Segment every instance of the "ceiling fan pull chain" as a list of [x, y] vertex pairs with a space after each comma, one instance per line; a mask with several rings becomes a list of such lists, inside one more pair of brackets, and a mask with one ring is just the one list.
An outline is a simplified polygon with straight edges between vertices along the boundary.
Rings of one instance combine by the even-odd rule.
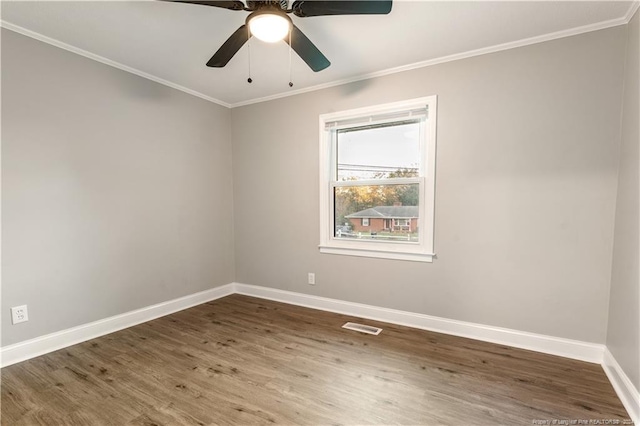
[[248, 72], [249, 76], [247, 80], [248, 83], [252, 83], [251, 72], [251, 35], [249, 27], [247, 25], [248, 37], [247, 47], [248, 49]]
[[292, 76], [292, 49], [291, 44], [292, 30], [290, 27], [289, 34], [289, 81], [289, 87], [293, 87]]

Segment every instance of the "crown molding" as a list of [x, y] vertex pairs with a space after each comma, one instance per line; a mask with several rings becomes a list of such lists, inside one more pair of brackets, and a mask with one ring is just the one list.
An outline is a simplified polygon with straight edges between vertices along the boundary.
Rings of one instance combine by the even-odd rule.
[[87, 51], [0, 19], [0, 27], [1, 27], [94, 60], [113, 67], [139, 76], [211, 102], [229, 108], [233, 108], [270, 101], [360, 81], [384, 76], [459, 60], [536, 44], [609, 28], [622, 25], [628, 24], [640, 7], [640, 1], [632, 1], [625, 16], [614, 19], [533, 37], [464, 52], [373, 72], [286, 92], [234, 103], [228, 103], [172, 82]]
[[629, 23], [630, 21], [634, 16], [640, 7], [640, 1], [633, 1], [630, 7], [625, 16], [626, 23]]
[[638, 8], [640, 1], [635, 1], [630, 7], [627, 14], [623, 17], [556, 32], [496, 45], [414, 63], [356, 76], [327, 83], [291, 91], [231, 104], [231, 108], [249, 105], [301, 94], [324, 89], [355, 82], [431, 66], [435, 65], [483, 55], [541, 43], [582, 34], [627, 24], [631, 19]]
[[230, 104], [211, 97], [199, 92], [180, 85], [134, 68], [79, 48], [44, 35], [27, 29], [4, 20], [0, 20], [0, 27], [57, 47], [115, 68], [147, 79], [166, 86], [219, 105], [230, 108]]

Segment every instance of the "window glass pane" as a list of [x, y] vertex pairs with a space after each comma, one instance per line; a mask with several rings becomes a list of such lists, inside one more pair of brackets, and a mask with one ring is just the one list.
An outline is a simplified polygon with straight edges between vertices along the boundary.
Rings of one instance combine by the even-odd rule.
[[419, 152], [420, 120], [415, 120], [381, 125], [337, 130], [337, 181], [393, 178], [394, 177], [415, 177], [419, 175]]
[[419, 183], [413, 184], [362, 186], [342, 186], [334, 188], [334, 221], [335, 225], [334, 236], [338, 238], [351, 238], [363, 240], [419, 242], [418, 229], [418, 213]]

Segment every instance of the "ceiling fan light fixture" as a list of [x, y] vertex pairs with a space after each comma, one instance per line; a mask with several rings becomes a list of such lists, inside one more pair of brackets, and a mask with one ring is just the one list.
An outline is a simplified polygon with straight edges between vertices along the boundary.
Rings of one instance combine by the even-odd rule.
[[252, 13], [247, 20], [251, 34], [260, 40], [267, 42], [272, 43], [282, 40], [289, 32], [291, 28], [291, 19], [284, 14], [270, 11]]

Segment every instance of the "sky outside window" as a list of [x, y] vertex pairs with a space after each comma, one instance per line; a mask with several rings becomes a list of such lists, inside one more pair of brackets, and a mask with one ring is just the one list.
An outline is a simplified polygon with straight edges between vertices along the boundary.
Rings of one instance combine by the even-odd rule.
[[380, 127], [339, 130], [337, 136], [337, 181], [374, 179], [385, 178], [391, 173], [401, 169], [415, 170], [415, 176], [418, 174], [420, 123], [417, 121], [408, 123], [396, 124]]

